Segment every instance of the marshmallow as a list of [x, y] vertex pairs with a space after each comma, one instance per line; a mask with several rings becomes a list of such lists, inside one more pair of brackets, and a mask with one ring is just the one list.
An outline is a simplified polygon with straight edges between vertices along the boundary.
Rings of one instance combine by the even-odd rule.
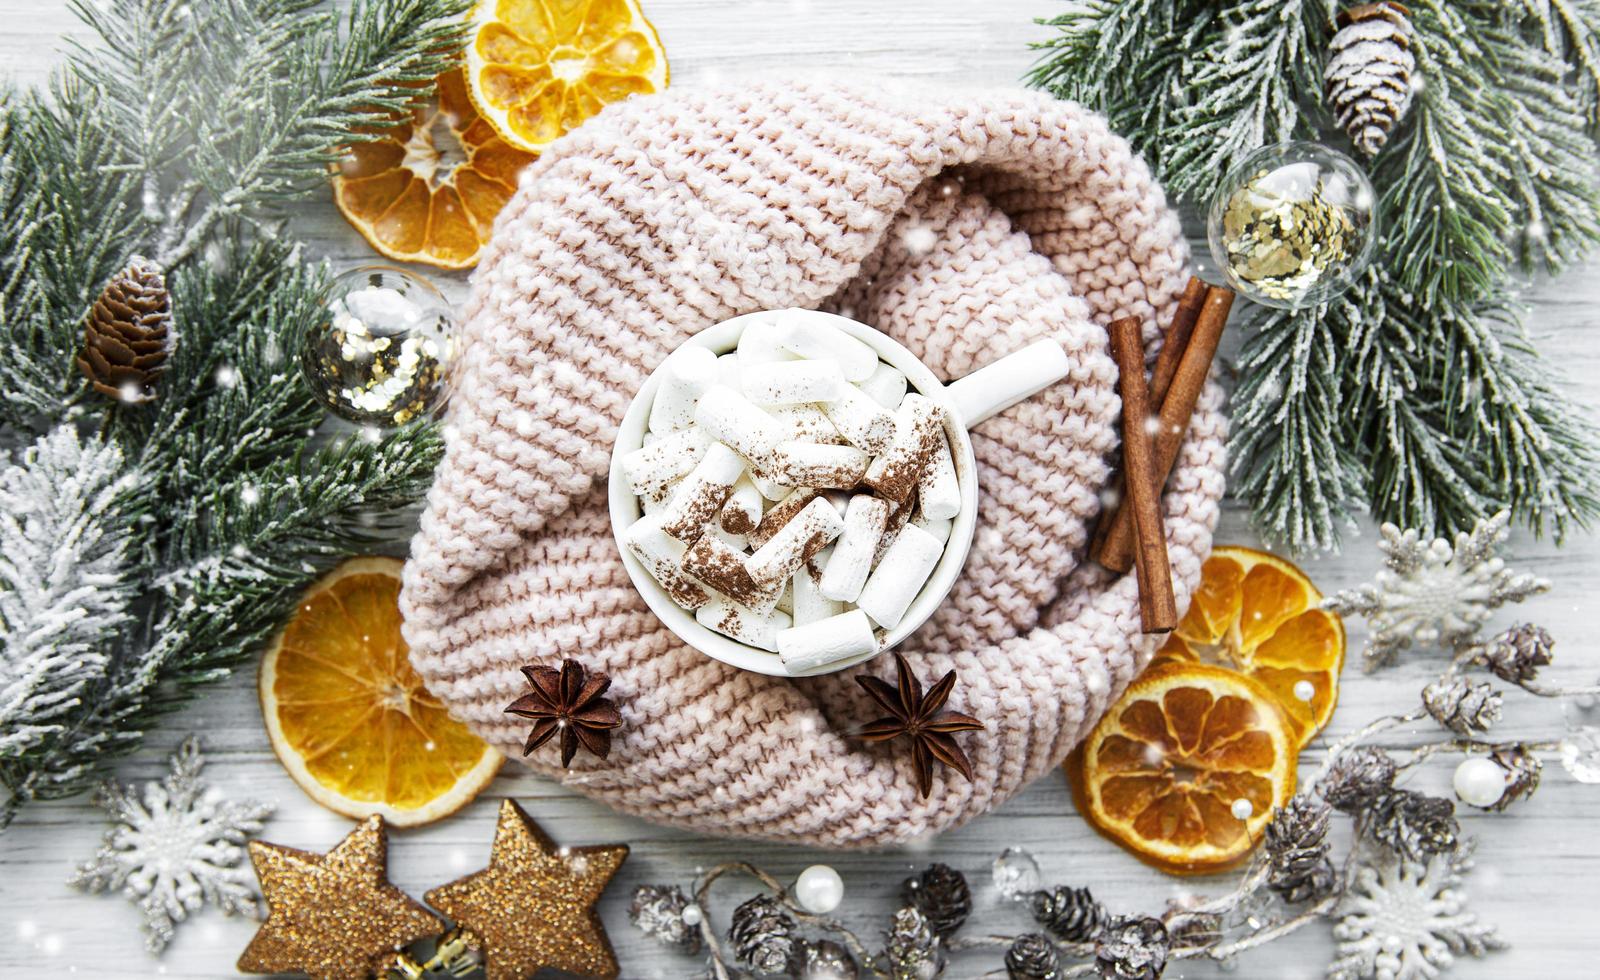
[[737, 391], [742, 389], [742, 380], [739, 356], [736, 351], [723, 354], [717, 358], [717, 384], [729, 387]]
[[784, 589], [781, 581], [775, 585], [759, 586], [751, 578], [744, 566], [744, 555], [709, 533], [702, 535], [684, 554], [681, 564], [682, 570], [718, 593], [759, 613], [766, 613], [775, 607]]
[[892, 630], [898, 625], [913, 601], [923, 588], [943, 553], [944, 545], [938, 539], [909, 524], [901, 530], [867, 581], [857, 600], [857, 607], [883, 628]]
[[778, 444], [773, 457], [772, 470], [784, 483], [815, 488], [853, 488], [859, 483], [871, 460], [868, 454], [851, 446], [828, 445], [794, 440]]
[[[790, 611], [795, 625], [799, 626], [829, 618], [843, 611], [843, 604], [823, 595], [819, 587], [819, 577], [809, 565], [801, 569], [792, 577], [792, 607]], [[812, 564], [826, 565], [831, 559], [832, 547], [818, 553]]]
[[1072, 364], [1061, 344], [1053, 340], [1040, 340], [952, 383], [946, 390], [958, 416], [968, 426], [976, 425], [1011, 406], [1051, 386], [1072, 373]]
[[772, 652], [777, 652], [776, 635], [793, 624], [791, 617], [775, 609], [763, 614], [718, 596], [713, 596], [697, 609], [695, 618], [700, 625], [745, 644]]
[[759, 549], [765, 543], [817, 496], [817, 490], [805, 488], [799, 488], [790, 491], [768, 510], [756, 528], [748, 534], [751, 545]]
[[934, 452], [918, 477], [918, 499], [920, 512], [929, 519], [937, 520], [953, 518], [960, 512], [962, 504], [961, 492], [947, 436], [942, 429], [935, 438]]
[[859, 384], [859, 390], [888, 410], [893, 411], [899, 407], [907, 391], [908, 385], [906, 376], [900, 371], [889, 364], [880, 362], [870, 377]]
[[688, 428], [693, 424], [695, 407], [702, 394], [717, 381], [717, 355], [704, 347], [689, 345], [681, 347], [666, 359], [659, 372], [660, 379], [649, 416], [648, 427], [652, 432], [671, 432]]
[[795, 488], [764, 476], [759, 472], [753, 472], [749, 474], [752, 483], [757, 489], [761, 496], [770, 501], [781, 501], [791, 494]]
[[913, 512], [913, 504], [909, 500], [891, 512], [882, 536], [879, 541], [873, 559], [873, 567], [877, 566], [900, 532], [908, 524]]
[[949, 519], [930, 519], [924, 515], [920, 515], [910, 523], [936, 538], [942, 543], [947, 543], [953, 529], [953, 521]]
[[734, 389], [718, 385], [712, 387], [702, 395], [696, 408], [695, 419], [709, 437], [732, 448], [752, 463], [758, 465], [767, 458], [778, 443], [784, 440], [786, 433], [778, 422]]
[[794, 605], [793, 578], [784, 582], [784, 587], [774, 608], [793, 618], [794, 612]]
[[873, 348], [838, 327], [831, 316], [804, 309], [792, 309], [781, 312], [777, 321], [776, 335], [779, 345], [790, 353], [812, 361], [832, 361], [839, 366], [845, 379], [852, 382], [862, 382], [870, 377], [879, 363], [877, 355]]
[[909, 394], [897, 412], [894, 439], [889, 449], [875, 458], [862, 481], [885, 499], [897, 504], [905, 501], [916, 487], [921, 472], [933, 455], [937, 439], [942, 436], [941, 411], [936, 403], [921, 394]]
[[699, 429], [687, 429], [659, 437], [648, 445], [628, 453], [622, 459], [622, 472], [632, 492], [646, 501], [661, 501], [667, 497], [669, 486], [690, 472], [700, 461], [711, 442]]
[[823, 498], [812, 500], [753, 553], [745, 559], [746, 568], [757, 585], [770, 586], [781, 581], [796, 571], [818, 552], [840, 534], [843, 528], [843, 520], [833, 505]]
[[764, 507], [763, 496], [747, 474], [736, 482], [720, 513], [719, 524], [722, 529], [733, 534], [746, 535], [758, 525], [763, 515]]
[[751, 401], [760, 405], [787, 405], [810, 402], [824, 402], [837, 398], [846, 384], [837, 364], [830, 361], [811, 360], [774, 362], [743, 366], [742, 374], [743, 393]]
[[686, 551], [684, 544], [662, 531], [660, 514], [646, 516], [635, 522], [624, 532], [624, 543], [648, 572], [662, 587], [676, 604], [686, 609], [695, 609], [705, 604], [709, 598], [705, 590], [689, 578], [681, 569], [681, 563]]
[[787, 673], [797, 675], [816, 670], [845, 659], [865, 656], [877, 650], [877, 639], [868, 617], [859, 608], [823, 620], [782, 630], [775, 635], [778, 653]]
[[852, 445], [874, 454], [885, 452], [892, 443], [895, 431], [895, 415], [853, 386], [847, 385], [834, 400], [822, 404], [822, 410], [836, 432]]
[[742, 534], [735, 534], [727, 531], [715, 522], [708, 527], [706, 534], [713, 536], [729, 547], [738, 552], [743, 553], [748, 549], [748, 538]]
[[712, 443], [701, 461], [684, 479], [674, 492], [668, 506], [661, 516], [663, 530], [686, 544], [693, 544], [718, 515], [736, 483], [745, 470], [745, 460], [723, 443]]
[[[768, 412], [787, 429], [789, 440], [838, 445], [846, 441], [824, 410], [824, 406], [833, 403], [800, 403], [791, 405], [777, 406]], [[847, 385], [841, 390], [854, 391], [853, 387]], [[892, 415], [889, 420], [892, 431]]]
[[780, 345], [780, 334], [775, 324], [758, 319], [743, 330], [737, 345], [741, 370], [747, 370], [755, 365], [777, 361], [785, 361], [793, 359], [792, 355]]
[[824, 569], [820, 585], [821, 595], [842, 602], [855, 602], [870, 574], [875, 553], [889, 517], [890, 505], [879, 498], [861, 494], [852, 498], [845, 512], [843, 530]]

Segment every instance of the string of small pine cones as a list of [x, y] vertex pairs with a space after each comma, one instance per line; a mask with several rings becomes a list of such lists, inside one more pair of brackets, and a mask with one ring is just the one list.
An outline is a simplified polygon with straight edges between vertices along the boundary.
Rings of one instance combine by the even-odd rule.
[[[1322, 769], [1275, 814], [1233, 889], [1219, 896], [1173, 899], [1159, 912], [1119, 914], [1103, 906], [1086, 886], [1039, 887], [1032, 858], [1014, 848], [997, 861], [996, 886], [1009, 907], [1026, 910], [1033, 928], [1019, 934], [962, 935], [975, 910], [972, 890], [959, 870], [937, 863], [909, 880], [879, 942], [869, 942], [837, 919], [805, 910], [778, 880], [749, 863], [730, 862], [703, 873], [691, 894], [671, 885], [643, 885], [635, 892], [629, 918], [640, 930], [685, 955], [703, 956], [713, 980], [781, 977], [799, 980], [933, 980], [944, 976], [951, 954], [990, 950], [1000, 955], [1007, 980], [1158, 980], [1175, 961], [1201, 958], [1224, 963], [1322, 920], [1330, 920], [1338, 949], [1325, 974], [1331, 980], [1357, 980], [1377, 975], [1439, 977], [1456, 957], [1485, 955], [1506, 943], [1465, 908], [1462, 885], [1472, 866], [1473, 842], [1461, 832], [1456, 801], [1405, 787], [1406, 778], [1436, 756], [1458, 755], [1498, 772], [1490, 798], [1475, 794], [1469, 804], [1483, 812], [1501, 812], [1536, 792], [1544, 766], [1539, 754], [1560, 749], [1562, 761], [1583, 783], [1600, 779], [1600, 748], [1583, 757], [1568, 741], [1495, 741], [1484, 738], [1499, 720], [1506, 692], [1468, 674], [1476, 669], [1539, 698], [1595, 697], [1600, 689], [1549, 687], [1538, 678], [1554, 660], [1551, 634], [1535, 624], [1517, 624], [1486, 640], [1478, 635], [1492, 608], [1542, 592], [1546, 583], [1519, 576], [1494, 555], [1505, 534], [1502, 514], [1450, 542], [1385, 528], [1387, 567], [1376, 586], [1343, 593], [1328, 602], [1372, 620], [1386, 663], [1400, 647], [1444, 649], [1451, 658], [1409, 712], [1377, 718], [1331, 745]], [[1454, 582], [1479, 582], [1465, 572], [1480, 568], [1503, 587], [1431, 604], [1434, 622], [1407, 603], [1410, 588], [1449, 568]], [[727, 934], [719, 936], [708, 905], [712, 883], [733, 873], [754, 876], [766, 890], [735, 908]], [[1399, 753], [1374, 743], [1383, 733], [1433, 720], [1445, 737]], [[1349, 817], [1352, 843], [1336, 856], [1330, 834], [1336, 816]], [[1002, 876], [1000, 863], [1032, 863], [1034, 873]], [[1407, 623], [1404, 643], [1396, 624]]]

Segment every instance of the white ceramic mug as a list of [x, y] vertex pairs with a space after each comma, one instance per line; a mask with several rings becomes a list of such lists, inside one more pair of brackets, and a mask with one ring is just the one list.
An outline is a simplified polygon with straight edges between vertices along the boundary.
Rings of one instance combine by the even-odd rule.
[[[911, 388], [937, 402], [944, 410], [946, 433], [955, 463], [962, 502], [940, 561], [898, 625], [886, 634], [875, 652], [828, 665], [812, 674], [835, 672], [891, 649], [923, 624], [947, 595], [965, 563], [975, 530], [978, 493], [974, 455], [968, 429], [1067, 376], [1070, 367], [1067, 355], [1056, 341], [1039, 341], [944, 386], [921, 360], [886, 334], [846, 317], [829, 315], [833, 325], [871, 346], [882, 360], [905, 374]], [[642, 445], [660, 377], [659, 367], [636, 393], [621, 422], [613, 452], [609, 482], [609, 508], [612, 527], [626, 569], [649, 607], [670, 630], [692, 647], [723, 663], [765, 674], [790, 677], [776, 654], [747, 645], [706, 628], [668, 596], [621, 540], [625, 530], [642, 516], [642, 507], [623, 473], [621, 459]], [[734, 350], [745, 328], [756, 321], [769, 322], [770, 313], [752, 313], [730, 319], [705, 330], [686, 341], [685, 346], [702, 346], [719, 355]]]

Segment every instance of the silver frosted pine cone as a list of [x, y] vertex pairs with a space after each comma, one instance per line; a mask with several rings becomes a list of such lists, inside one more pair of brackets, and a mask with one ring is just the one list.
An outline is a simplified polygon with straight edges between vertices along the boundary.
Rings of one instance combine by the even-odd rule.
[[1159, 919], [1147, 917], [1131, 917], [1112, 920], [1103, 928], [1096, 940], [1095, 964], [1102, 980], [1158, 980], [1164, 972], [1169, 952], [1169, 938], [1166, 928]]
[[1030, 897], [1030, 909], [1036, 921], [1058, 939], [1066, 942], [1079, 943], [1091, 941], [1107, 918], [1104, 907], [1094, 899], [1089, 889], [1059, 886], [1051, 890], [1034, 892]]
[[798, 980], [858, 980], [859, 968], [855, 960], [845, 948], [838, 943], [828, 940], [805, 943], [802, 967], [798, 975]]
[[948, 938], [962, 926], [972, 912], [972, 895], [967, 881], [963, 874], [942, 863], [934, 863], [919, 875], [906, 879], [903, 888], [903, 897], [906, 903], [914, 907], [924, 915], [933, 931], [942, 939]]
[[1329, 856], [1328, 832], [1330, 827], [1330, 809], [1326, 803], [1306, 794], [1298, 794], [1277, 811], [1265, 830], [1263, 845], [1268, 861], [1267, 886], [1286, 902], [1297, 903], [1321, 898], [1331, 893], [1338, 880]]
[[944, 954], [941, 942], [924, 915], [916, 907], [906, 906], [895, 913], [884, 955], [890, 980], [934, 980], [944, 974]]
[[1329, 804], [1339, 811], [1352, 814], [1370, 805], [1390, 792], [1398, 770], [1394, 760], [1383, 750], [1368, 746], [1361, 746], [1349, 750], [1339, 755], [1319, 784], [1320, 794]]
[[640, 885], [634, 892], [628, 910], [629, 921], [644, 934], [671, 948], [690, 955], [698, 954], [702, 947], [702, 936], [697, 924], [685, 921], [684, 911], [695, 903], [677, 886]]
[[1429, 685], [1422, 691], [1422, 703], [1429, 715], [1441, 726], [1463, 737], [1469, 737], [1484, 733], [1501, 719], [1503, 695], [1487, 683], [1474, 683], [1460, 676], [1439, 679]]
[[1542, 774], [1542, 762], [1521, 743], [1498, 746], [1489, 757], [1507, 772], [1506, 786], [1500, 798], [1487, 809], [1497, 812], [1503, 811], [1513, 803], [1531, 796], [1538, 788]]
[[1020, 935], [1008, 948], [1005, 959], [1008, 980], [1060, 980], [1060, 957], [1053, 943], [1048, 936], [1038, 933]]
[[1459, 846], [1459, 825], [1454, 817], [1454, 804], [1451, 800], [1406, 790], [1393, 790], [1360, 815], [1362, 825], [1373, 839], [1410, 860], [1424, 863], [1431, 855], [1452, 852]]
[[1551, 663], [1554, 640], [1546, 630], [1534, 624], [1519, 624], [1508, 629], [1497, 636], [1485, 655], [1485, 663], [1489, 671], [1501, 679], [1514, 684], [1524, 685], [1534, 680], [1539, 669]]
[[1324, 76], [1326, 98], [1339, 126], [1346, 131], [1358, 150], [1370, 157], [1379, 152], [1408, 108], [1414, 91], [1411, 78], [1416, 63], [1411, 49], [1412, 31], [1407, 7], [1397, 2], [1362, 3], [1339, 12], [1337, 19], [1338, 30], [1330, 41]]
[[803, 962], [804, 940], [796, 934], [796, 922], [776, 899], [768, 895], [758, 895], [735, 908], [728, 936], [737, 959], [760, 976], [791, 976], [799, 970]]

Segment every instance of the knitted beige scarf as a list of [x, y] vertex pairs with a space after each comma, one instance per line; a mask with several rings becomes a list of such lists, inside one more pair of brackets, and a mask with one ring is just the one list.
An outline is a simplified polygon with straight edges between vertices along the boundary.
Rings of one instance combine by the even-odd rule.
[[[1154, 643], [1139, 634], [1134, 577], [1112, 578], [1082, 558], [1117, 447], [1118, 398], [1103, 325], [1124, 314], [1142, 317], [1151, 355], [1187, 273], [1180, 227], [1143, 163], [1088, 110], [1038, 95], [1006, 92], [958, 99], [874, 89], [763, 84], [635, 99], [608, 111], [550, 149], [525, 174], [474, 277], [443, 462], [406, 570], [402, 601], [413, 662], [437, 697], [489, 742], [518, 757], [527, 724], [502, 709], [526, 689], [519, 666], [573, 657], [615, 679], [611, 691], [626, 722], [605, 762], [583, 754], [563, 780], [620, 810], [692, 830], [845, 848], [883, 846], [948, 829], [996, 806], [1057, 765], [1149, 657]], [[893, 680], [892, 657], [832, 676], [796, 681], [737, 671], [684, 646], [653, 617], [628, 580], [608, 524], [604, 488], [613, 435], [629, 400], [651, 370], [686, 336], [736, 314], [792, 306], [827, 307], [891, 333], [948, 380], [1046, 335], [1058, 339], [1076, 364], [1071, 379], [977, 427], [974, 438], [982, 491], [977, 534], [963, 577], [939, 612], [902, 647], [926, 685], [953, 667], [960, 675], [950, 706], [984, 720], [987, 731], [960, 736], [977, 772], [972, 783], [946, 771], [919, 800], [905, 744], [865, 745], [849, 733], [878, 714], [853, 680], [862, 669]], [[1223, 490], [1223, 420], [1215, 387], [1205, 393], [1163, 502], [1180, 609], [1198, 578]], [[527, 760], [537, 771], [561, 775], [553, 743]]]

